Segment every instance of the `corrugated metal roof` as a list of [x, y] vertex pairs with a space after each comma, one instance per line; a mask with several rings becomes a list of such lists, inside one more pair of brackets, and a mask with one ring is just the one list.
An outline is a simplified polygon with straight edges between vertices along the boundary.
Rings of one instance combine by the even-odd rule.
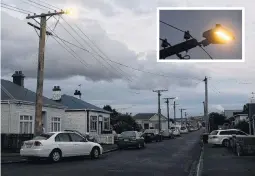
[[138, 120], [148, 120], [157, 113], [139, 113], [137, 114], [133, 117], [133, 119]]
[[79, 110], [77, 109], [82, 110], [80, 109], [92, 110], [108, 113], [112, 113], [89, 103], [75, 97], [64, 94], [64, 95], [61, 96], [61, 100], [58, 102], [68, 107], [67, 109], [70, 110]]
[[[36, 93], [30, 90], [16, 84], [12, 82], [7, 80], [1, 79], [1, 100], [18, 100], [22, 101], [31, 102], [35, 103], [36, 99]], [[45, 97], [43, 97], [43, 103], [44, 107], [46, 105], [62, 107], [64, 108], [64, 106], [52, 100]]]

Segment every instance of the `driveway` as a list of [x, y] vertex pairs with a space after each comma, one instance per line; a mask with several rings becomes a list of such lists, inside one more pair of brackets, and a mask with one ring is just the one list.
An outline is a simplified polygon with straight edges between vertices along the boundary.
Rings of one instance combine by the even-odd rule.
[[50, 164], [42, 162], [33, 164], [28, 163], [12, 164], [2, 166], [2, 176], [15, 176], [19, 175], [34, 176], [70, 176], [72, 175], [77, 176], [81, 175], [82, 176], [112, 176], [116, 175], [129, 176], [140, 176], [144, 175], [149, 176], [165, 176], [163, 175], [172, 176], [188, 176], [192, 168], [194, 169], [195, 164], [199, 157], [200, 153], [200, 147], [198, 143], [201, 131], [196, 131], [182, 136], [182, 137], [176, 139], [164, 140], [163, 142], [147, 144], [145, 149], [137, 150], [138, 149], [133, 149], [118, 151], [112, 153], [104, 154], [99, 160], [81, 159], [69, 159], [59, 163], [54, 164]]

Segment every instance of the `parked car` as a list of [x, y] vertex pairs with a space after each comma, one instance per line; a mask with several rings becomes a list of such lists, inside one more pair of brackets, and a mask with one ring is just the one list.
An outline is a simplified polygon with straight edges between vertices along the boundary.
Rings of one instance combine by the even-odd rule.
[[225, 130], [216, 130], [211, 132], [208, 137], [208, 142], [209, 144], [218, 145], [222, 145], [226, 147], [230, 146], [229, 139], [232, 135], [241, 136], [248, 136], [248, 134], [240, 130], [234, 129], [227, 129]]
[[58, 162], [64, 157], [82, 156], [89, 155], [93, 158], [99, 158], [99, 156], [103, 153], [103, 149], [101, 145], [97, 143], [91, 142], [79, 134], [75, 132], [68, 131], [64, 131], [62, 132], [53, 132], [42, 134], [33, 138], [32, 140], [26, 141], [23, 144], [20, 150], [20, 155], [29, 159], [40, 158], [48, 158], [52, 161], [54, 162]]
[[73, 132], [77, 133], [87, 139], [88, 141], [93, 142], [97, 142], [96, 138], [95, 137], [90, 135], [89, 133], [83, 134], [76, 130], [70, 130], [68, 129], [63, 131], [69, 132]]
[[169, 129], [165, 130], [162, 130], [161, 135], [162, 133], [163, 138], [167, 138], [171, 139], [175, 137], [174, 136], [172, 130], [171, 129], [167, 130]]
[[177, 137], [181, 136], [181, 134], [179, 128], [175, 127], [171, 127], [171, 129], [173, 133], [174, 136], [179, 136]]
[[159, 133], [158, 129], [146, 129], [143, 134], [143, 135], [145, 142], [151, 142], [155, 141], [158, 142], [162, 141], [162, 137], [163, 138], [161, 133]]
[[185, 134], [188, 133], [188, 129], [187, 128], [183, 126], [183, 127], [180, 128], [180, 132], [181, 134]]
[[136, 131], [126, 131], [121, 133], [119, 139], [117, 143], [118, 148], [120, 149], [132, 147], [138, 147], [136, 148], [140, 149], [145, 147], [145, 142], [143, 136], [142, 138], [142, 134]]

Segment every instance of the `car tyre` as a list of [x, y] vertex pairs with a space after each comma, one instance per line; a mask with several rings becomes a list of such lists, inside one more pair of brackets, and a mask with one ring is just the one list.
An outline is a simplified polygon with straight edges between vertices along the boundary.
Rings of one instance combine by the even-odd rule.
[[61, 150], [57, 149], [55, 149], [51, 152], [50, 157], [50, 161], [54, 163], [55, 163], [59, 162], [62, 158], [62, 154]]
[[91, 151], [90, 155], [91, 157], [91, 159], [98, 159], [100, 155], [100, 149], [98, 147], [94, 147]]
[[222, 143], [223, 146], [225, 147], [229, 147], [229, 140], [228, 139], [224, 139]]

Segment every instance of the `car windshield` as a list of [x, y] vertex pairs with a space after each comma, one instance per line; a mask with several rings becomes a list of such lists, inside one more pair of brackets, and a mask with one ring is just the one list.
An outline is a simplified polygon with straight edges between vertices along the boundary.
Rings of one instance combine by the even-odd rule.
[[218, 131], [216, 130], [214, 131], [213, 131], [209, 134], [212, 135], [217, 135]]
[[121, 137], [135, 137], [136, 135], [137, 134], [133, 131], [126, 131], [121, 133]]
[[147, 129], [143, 132], [146, 133], [156, 133], [156, 130], [154, 129]]
[[181, 127], [181, 130], [185, 130], [186, 128], [185, 127]]
[[42, 134], [33, 138], [32, 140], [46, 140], [50, 138], [54, 133], [44, 133], [46, 134]]

